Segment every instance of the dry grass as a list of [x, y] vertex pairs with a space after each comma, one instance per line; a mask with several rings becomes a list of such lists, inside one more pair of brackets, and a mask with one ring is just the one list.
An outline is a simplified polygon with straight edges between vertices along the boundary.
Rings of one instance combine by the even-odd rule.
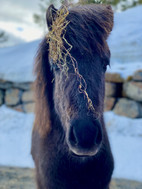
[[[58, 67], [62, 70], [67, 72], [68, 70], [67, 62], [66, 59], [72, 47], [67, 41], [66, 42], [64, 35], [65, 37], [66, 28], [69, 23], [66, 19], [67, 15], [68, 17], [69, 12], [65, 6], [62, 6], [64, 7], [60, 10], [56, 12], [56, 16], [57, 14], [55, 21], [53, 18], [52, 21], [52, 27], [47, 36], [47, 43], [49, 43], [49, 57], [51, 61], [52, 59], [53, 64], [57, 64]], [[67, 50], [64, 46], [64, 41], [69, 47]]]
[[[78, 87], [79, 93], [83, 93], [85, 98], [87, 99], [87, 103], [88, 109], [92, 111], [94, 113], [96, 113], [92, 101], [89, 97], [87, 91], [87, 85], [85, 80], [81, 74], [79, 73], [78, 64], [76, 60], [70, 53], [71, 49], [72, 49], [72, 45], [68, 43], [68, 42], [65, 38], [66, 28], [69, 23], [70, 22], [66, 20], [67, 15], [68, 17], [69, 12], [66, 6], [63, 6], [61, 9], [56, 12], [56, 20], [52, 19], [52, 27], [47, 35], [47, 42], [49, 45], [49, 57], [53, 64], [56, 64], [60, 70], [64, 72], [68, 78], [68, 67], [67, 56], [70, 60], [70, 64], [71, 63], [74, 69], [75, 75], [76, 75], [79, 82], [79, 86]], [[68, 48], [64, 47], [67, 46], [68, 46]]]

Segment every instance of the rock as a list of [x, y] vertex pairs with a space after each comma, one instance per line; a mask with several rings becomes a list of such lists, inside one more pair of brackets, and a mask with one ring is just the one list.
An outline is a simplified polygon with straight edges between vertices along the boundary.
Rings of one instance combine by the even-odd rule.
[[31, 90], [32, 88], [32, 83], [31, 82], [28, 82], [24, 83], [13, 83], [13, 87], [25, 90]]
[[34, 100], [34, 96], [33, 91], [25, 91], [24, 93], [23, 91], [22, 100], [24, 102], [32, 102]]
[[142, 82], [126, 82], [125, 84], [124, 82], [123, 89], [123, 95], [128, 97], [134, 100], [142, 102]]
[[12, 82], [4, 81], [5, 80], [0, 80], [0, 88], [3, 89], [7, 89], [12, 87]]
[[105, 96], [115, 96], [116, 92], [116, 84], [115, 83], [105, 82]]
[[116, 99], [112, 97], [105, 97], [104, 104], [104, 111], [107, 111], [112, 110], [115, 104]]
[[18, 105], [11, 108], [13, 109], [20, 112], [24, 112], [23, 105], [21, 104]]
[[108, 82], [121, 83], [125, 82], [124, 81], [124, 80], [119, 73], [106, 73], [105, 76], [105, 80]]
[[6, 90], [5, 103], [7, 105], [16, 105], [20, 102], [21, 98], [22, 91], [21, 91], [17, 89], [14, 89], [10, 88], [12, 89], [8, 89]]
[[25, 112], [27, 113], [34, 112], [35, 108], [35, 103], [33, 102], [31, 103], [27, 103], [23, 104], [24, 113]]
[[0, 105], [2, 105], [4, 100], [4, 91], [2, 90], [0, 90]]
[[133, 80], [136, 81], [142, 81], [142, 70], [139, 70], [135, 72], [133, 76]]
[[128, 117], [133, 118], [138, 118], [142, 117], [142, 107], [140, 103], [139, 105], [139, 103], [132, 100], [129, 100], [125, 98], [120, 98], [122, 99], [119, 99], [114, 108], [113, 111], [117, 114]]
[[118, 97], [123, 96], [121, 95], [122, 91], [122, 84], [120, 83], [115, 83], [105, 82], [105, 96]]

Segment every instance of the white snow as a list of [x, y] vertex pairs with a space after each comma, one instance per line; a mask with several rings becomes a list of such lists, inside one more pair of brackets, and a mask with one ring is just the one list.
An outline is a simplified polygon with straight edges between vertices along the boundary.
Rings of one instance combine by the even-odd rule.
[[110, 111], [105, 113], [105, 120], [107, 127], [108, 132], [110, 141], [115, 162], [115, 167], [113, 177], [118, 178], [123, 178], [140, 181], [142, 182], [142, 119], [133, 119], [121, 116], [119, 116], [114, 113]]
[[110, 48], [112, 57], [111, 58], [111, 62], [123, 64], [123, 63], [128, 64], [132, 62], [138, 62], [142, 61], [142, 15], [141, 17], [142, 9], [142, 5], [141, 5], [134, 8], [132, 8], [120, 13], [116, 13], [114, 16], [114, 27], [112, 32], [110, 36], [108, 41]]
[[107, 125], [108, 131], [108, 132], [112, 133], [116, 135], [116, 134], [124, 136], [138, 137], [142, 137], [142, 119], [134, 119], [118, 115], [117, 115], [113, 112], [111, 111], [107, 111], [109, 112], [105, 112], [105, 121]]
[[[110, 140], [115, 162], [115, 168], [113, 176], [115, 178], [122, 178], [135, 180], [142, 181], [142, 123], [142, 119], [132, 119], [116, 115], [112, 112], [105, 112], [105, 120], [108, 130]], [[10, 109], [3, 105], [0, 109], [0, 153], [1, 151], [0, 160], [0, 165], [12, 166], [27, 167], [34, 167], [34, 165], [30, 154], [31, 142], [31, 134], [34, 117], [34, 114], [26, 114], [14, 111]]]
[[[137, 137], [123, 136], [115, 134], [110, 134], [110, 140], [112, 148], [113, 156], [114, 154], [115, 167], [113, 175], [114, 178], [123, 178], [132, 180], [136, 180], [142, 182], [142, 137]], [[142, 124], [142, 119], [141, 121], [141, 126]]]
[[12, 166], [29, 167], [33, 167], [33, 162], [30, 154], [31, 142], [31, 134], [34, 117], [34, 115], [32, 114], [26, 114], [15, 111], [6, 107], [7, 106], [3, 106], [1, 107], [0, 108], [0, 165]]
[[32, 42], [26, 43], [16, 46], [12, 47], [2, 48], [0, 50], [0, 79], [6, 80], [14, 82], [30, 82], [34, 80], [33, 73], [33, 65], [35, 55], [38, 48], [39, 43], [39, 39], [38, 41], [34, 41]]
[[140, 62], [135, 62], [127, 64], [123, 63], [125, 64], [119, 64], [118, 62], [112, 63], [111, 62], [110, 68], [108, 65], [107, 70], [107, 72], [110, 73], [119, 73], [121, 77], [125, 80], [126, 80], [130, 77], [128, 76], [133, 76], [134, 72], [139, 71], [137, 70], [142, 70], [142, 61]]
[[[33, 73], [34, 58], [36, 54], [39, 44], [41, 40], [37, 40], [32, 42], [26, 43], [12, 47], [2, 48], [0, 48], [0, 79], [6, 80], [14, 82], [31, 82], [34, 80]], [[126, 79], [129, 77], [127, 76], [132, 76], [135, 71], [141, 69], [142, 69], [142, 59], [141, 61], [133, 63], [125, 64], [119, 64], [118, 62], [112, 63], [110, 69], [109, 66], [107, 72], [112, 73], [118, 73], [120, 74], [122, 78]]]

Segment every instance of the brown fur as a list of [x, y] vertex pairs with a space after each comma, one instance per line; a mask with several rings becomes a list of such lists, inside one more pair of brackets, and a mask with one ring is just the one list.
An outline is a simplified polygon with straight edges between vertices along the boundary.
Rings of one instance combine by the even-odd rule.
[[50, 129], [51, 124], [50, 117], [50, 111], [47, 98], [45, 92], [46, 94], [47, 83], [45, 79], [43, 74], [44, 70], [42, 69], [44, 69], [40, 63], [42, 62], [42, 58], [43, 58], [41, 53], [39, 51], [37, 58], [36, 56], [35, 72], [37, 73], [37, 77], [34, 84], [35, 92], [36, 90], [35, 97], [35, 113], [36, 117], [35, 118], [34, 127], [33, 129], [40, 134], [41, 137], [45, 137], [48, 132], [49, 134], [51, 127]]
[[[49, 45], [46, 38], [44, 38], [40, 45], [37, 55], [35, 67], [36, 78], [35, 83], [36, 101], [35, 120], [32, 137], [32, 154], [36, 167], [37, 183], [38, 189], [108, 189], [113, 169], [113, 159], [107, 135], [103, 118], [104, 96], [104, 88], [106, 67], [109, 63], [110, 55], [109, 49], [106, 40], [113, 27], [113, 13], [110, 6], [100, 5], [89, 5], [85, 6], [80, 6], [69, 8], [69, 14], [66, 19], [70, 22], [67, 27], [65, 37], [66, 39], [73, 47], [70, 53], [77, 60], [79, 72], [84, 78], [87, 84], [87, 93], [92, 101], [96, 111], [96, 115], [89, 111], [86, 105], [86, 100], [83, 94], [79, 93], [78, 88], [78, 83], [71, 64], [69, 64], [68, 79], [66, 75], [54, 67], [49, 57]], [[94, 145], [94, 155], [89, 147], [87, 155], [85, 149], [80, 148], [85, 155], [83, 157], [77, 154], [80, 150], [78, 146], [74, 147], [79, 151], [73, 151], [70, 141], [71, 136], [70, 132], [73, 124], [76, 120], [82, 122], [89, 119], [88, 123], [95, 124], [92, 126], [94, 134], [99, 132], [98, 137], [99, 143]], [[47, 19], [48, 27], [51, 28], [52, 22], [51, 18], [56, 16], [55, 15], [52, 10], [57, 10], [51, 5], [47, 11]], [[92, 133], [88, 131], [87, 139], [91, 141]], [[82, 132], [81, 127], [78, 131]], [[77, 137], [80, 141], [81, 136]], [[99, 118], [95, 116], [99, 114]]]

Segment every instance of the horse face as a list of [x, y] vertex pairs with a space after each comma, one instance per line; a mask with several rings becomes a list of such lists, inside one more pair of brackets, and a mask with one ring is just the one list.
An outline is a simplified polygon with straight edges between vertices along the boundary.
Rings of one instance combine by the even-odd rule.
[[66, 141], [71, 151], [78, 155], [92, 155], [96, 154], [100, 147], [103, 139], [103, 129], [102, 116], [103, 112], [104, 90], [104, 77], [105, 69], [101, 59], [97, 55], [94, 57], [94, 61], [90, 61], [86, 58], [81, 60], [77, 60], [78, 64], [79, 73], [82, 75], [85, 80], [87, 88], [86, 91], [93, 104], [94, 110], [89, 109], [88, 100], [84, 93], [79, 92], [79, 87], [80, 83], [76, 75], [73, 70], [72, 66], [70, 65], [67, 75], [59, 69], [54, 68], [54, 80], [55, 78], [54, 85], [54, 104], [56, 112], [58, 115], [64, 129], [66, 137]]
[[[91, 7], [91, 14], [89, 14], [90, 8], [83, 10], [79, 8], [79, 9], [71, 11], [67, 18], [70, 22], [67, 27], [65, 37], [68, 42], [72, 45], [71, 57], [67, 56], [66, 62], [69, 71], [66, 72], [61, 69], [55, 64], [50, 59], [50, 66], [52, 67], [54, 78], [53, 95], [54, 107], [57, 114], [60, 120], [65, 133], [65, 139], [70, 151], [79, 156], [92, 156], [96, 154], [99, 150], [103, 142], [104, 134], [103, 114], [104, 94], [104, 77], [107, 65], [109, 64], [110, 53], [107, 45], [105, 41], [106, 37], [105, 31], [99, 25], [99, 20], [97, 24], [92, 18], [93, 13], [97, 16], [93, 11]], [[83, 79], [83, 85], [85, 83], [86, 88], [85, 92], [79, 90], [80, 82], [78, 75], [75, 71], [73, 63], [70, 58], [72, 57], [76, 60], [78, 72]], [[93, 109], [89, 107], [88, 98], [92, 101]], [[100, 25], [102, 25], [103, 20], [100, 20]], [[47, 24], [50, 26], [50, 18]], [[54, 10], [52, 6], [52, 11], [55, 13], [55, 8]], [[101, 9], [97, 7], [97, 11], [101, 10]], [[98, 34], [102, 31], [102, 35]], [[94, 30], [97, 29], [98, 33]]]

